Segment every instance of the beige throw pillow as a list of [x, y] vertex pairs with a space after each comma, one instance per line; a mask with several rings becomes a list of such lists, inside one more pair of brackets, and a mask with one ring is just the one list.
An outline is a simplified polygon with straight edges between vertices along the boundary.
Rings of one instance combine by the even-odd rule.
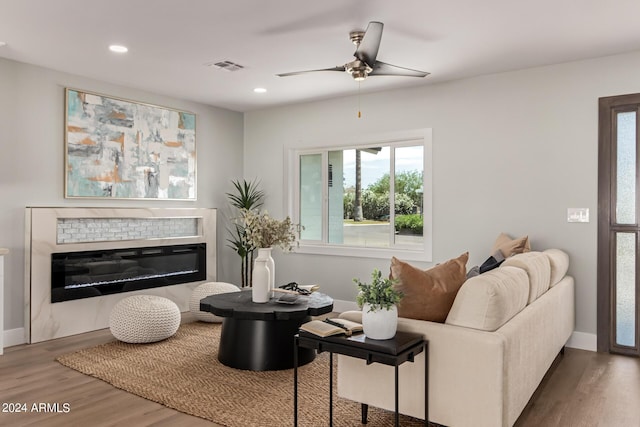
[[458, 291], [466, 279], [466, 264], [469, 256], [467, 252], [458, 257], [426, 270], [422, 270], [393, 257], [391, 261], [391, 271], [390, 278], [398, 281], [395, 285], [404, 295], [398, 307], [398, 315], [402, 317], [444, 323]]
[[498, 250], [500, 250], [505, 258], [507, 258], [513, 255], [521, 253], [528, 252], [531, 250], [529, 241], [528, 236], [520, 237], [522, 238], [512, 239], [507, 233], [501, 233], [496, 240], [493, 246], [491, 253], [494, 253]]

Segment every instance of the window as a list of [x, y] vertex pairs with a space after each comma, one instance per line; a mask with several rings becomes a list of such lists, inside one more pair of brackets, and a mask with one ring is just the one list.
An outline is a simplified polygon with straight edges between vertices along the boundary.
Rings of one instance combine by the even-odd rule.
[[301, 233], [301, 244], [298, 252], [387, 258], [393, 255], [409, 260], [431, 261], [431, 130], [420, 130], [358, 141], [344, 146], [307, 149], [290, 149], [288, 154], [289, 170], [289, 215], [304, 227]]

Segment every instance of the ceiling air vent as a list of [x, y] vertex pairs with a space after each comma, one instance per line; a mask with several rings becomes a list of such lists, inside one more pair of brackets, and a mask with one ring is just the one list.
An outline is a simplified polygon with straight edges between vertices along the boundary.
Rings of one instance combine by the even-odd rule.
[[244, 66], [235, 63], [230, 61], [221, 61], [219, 62], [214, 62], [206, 64], [206, 65], [218, 68], [229, 72], [238, 71], [244, 68]]

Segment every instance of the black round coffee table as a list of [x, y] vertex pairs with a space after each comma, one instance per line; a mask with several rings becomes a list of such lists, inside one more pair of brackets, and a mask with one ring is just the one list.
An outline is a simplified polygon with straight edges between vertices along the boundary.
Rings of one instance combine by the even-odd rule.
[[[218, 356], [218, 360], [225, 365], [233, 368], [256, 371], [279, 370], [293, 368], [294, 335], [298, 332], [300, 325], [310, 320], [312, 316], [317, 316], [331, 312], [333, 308], [333, 299], [325, 294], [315, 292], [308, 296], [300, 296], [295, 304], [278, 303], [273, 297], [268, 303], [253, 303], [250, 290], [212, 295], [201, 299], [200, 309], [224, 318], [222, 328]], [[300, 348], [298, 354], [299, 365], [311, 362], [315, 357], [315, 350]]]

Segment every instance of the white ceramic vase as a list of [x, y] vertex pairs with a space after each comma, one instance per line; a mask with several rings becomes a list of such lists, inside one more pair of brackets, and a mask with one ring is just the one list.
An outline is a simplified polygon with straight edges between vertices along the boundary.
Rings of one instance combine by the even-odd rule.
[[271, 255], [272, 249], [271, 247], [267, 248], [258, 248], [258, 255], [257, 259], [266, 259], [267, 264], [266, 264], [270, 271], [269, 282], [269, 293], [270, 297], [273, 297], [273, 291], [275, 287], [275, 262]]
[[255, 303], [265, 303], [269, 301], [271, 292], [269, 288], [270, 274], [266, 259], [261, 259], [258, 257], [254, 262], [252, 281], [252, 301]]
[[379, 340], [384, 340], [392, 338], [395, 336], [397, 329], [397, 323], [398, 317], [397, 308], [395, 305], [388, 309], [370, 310], [370, 304], [363, 304], [362, 313], [362, 317], [363, 331], [367, 338]]

